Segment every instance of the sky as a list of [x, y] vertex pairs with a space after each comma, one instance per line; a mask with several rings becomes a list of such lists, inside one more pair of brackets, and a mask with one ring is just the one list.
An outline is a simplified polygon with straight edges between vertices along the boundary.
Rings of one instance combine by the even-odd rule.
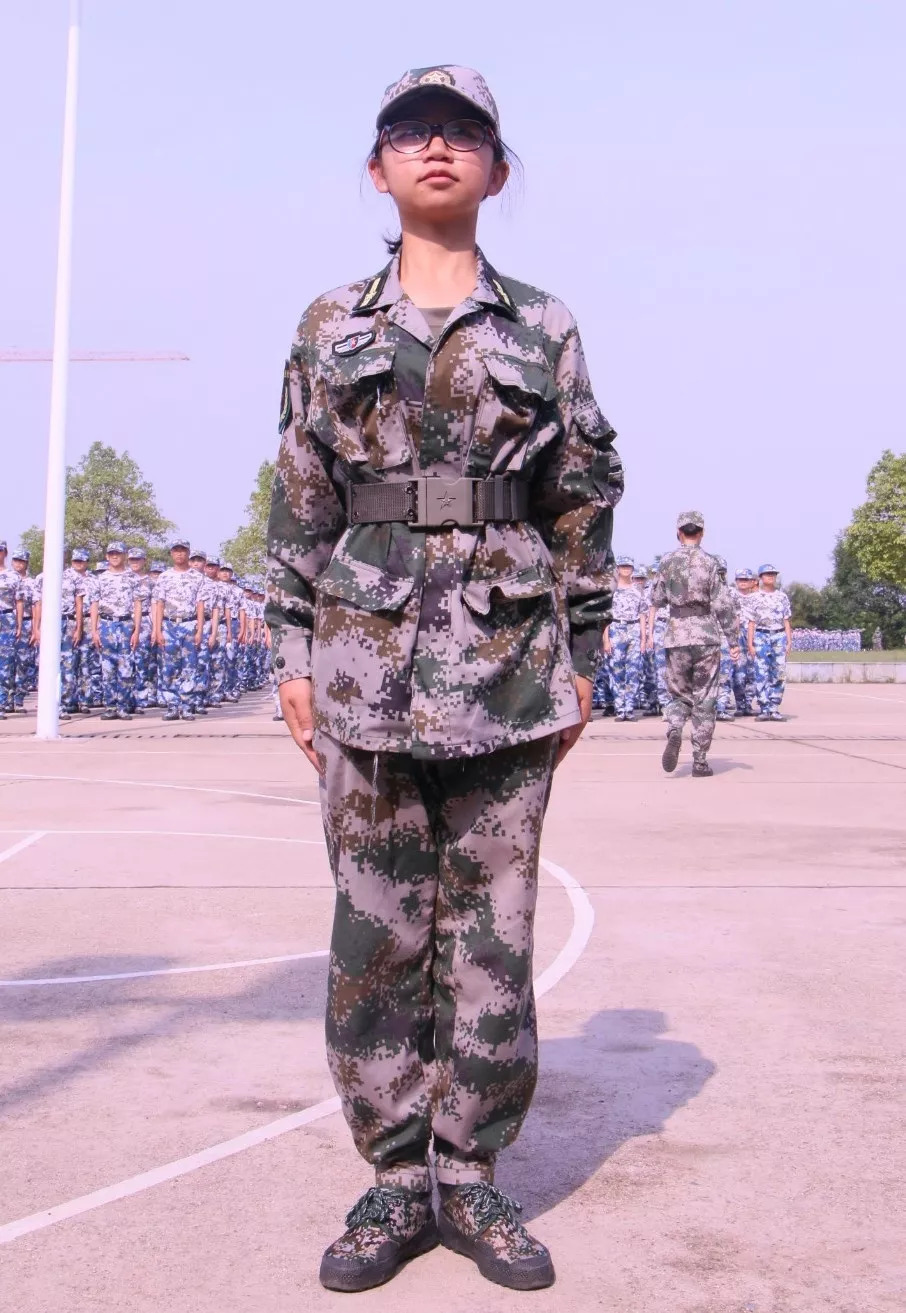
[[[532, 0], [376, 5], [357, 0], [321, 5], [276, 0], [156, 0], [152, 6], [83, 0], [73, 271], [72, 349], [184, 351], [189, 363], [72, 364], [66, 458], [74, 464], [95, 439], [129, 451], [155, 487], [160, 508], [198, 546], [214, 549], [239, 526], [259, 462], [275, 457], [283, 363], [299, 317], [318, 293], [379, 271], [394, 214], [361, 175], [382, 90], [409, 67], [460, 62], [482, 70], [500, 106], [503, 135], [524, 162], [524, 184], [485, 205], [478, 238], [495, 268], [561, 297], [578, 319], [598, 402], [618, 431], [628, 488], [615, 517], [615, 549], [645, 560], [672, 545], [677, 511], [697, 507], [707, 517], [706, 545], [738, 567], [772, 560], [788, 581], [823, 582], [836, 536], [862, 499], [868, 470], [885, 447], [903, 451], [906, 380], [903, 357], [906, 298], [906, 9], [901, 0], [620, 0], [578, 0], [561, 10]], [[0, 347], [50, 348], [52, 337], [68, 0], [5, 5], [0, 34]], [[50, 366], [0, 363], [0, 536], [11, 540], [43, 518]]]

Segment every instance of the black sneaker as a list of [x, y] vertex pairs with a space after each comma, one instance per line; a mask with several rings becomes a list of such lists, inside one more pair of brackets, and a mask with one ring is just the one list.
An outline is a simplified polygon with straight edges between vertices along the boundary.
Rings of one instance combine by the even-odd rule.
[[670, 773], [674, 771], [677, 765], [680, 753], [682, 740], [681, 732], [677, 730], [671, 730], [668, 734], [666, 745], [662, 755], [662, 766], [665, 772]]
[[755, 717], [756, 720], [760, 722], [766, 722], [771, 720], [770, 714], [765, 712], [759, 712]]
[[440, 1186], [441, 1207], [438, 1222], [441, 1241], [449, 1249], [474, 1261], [482, 1275], [490, 1281], [510, 1289], [527, 1290], [546, 1288], [555, 1282], [555, 1273], [550, 1253], [542, 1243], [530, 1235], [517, 1219], [522, 1207], [488, 1182], [478, 1182], [455, 1186]]
[[703, 760], [693, 762], [692, 773], [692, 777], [696, 778], [711, 777], [714, 773], [712, 768], [708, 762]]
[[179, 712], [175, 710], [171, 710], [166, 712], [162, 718], [165, 721], [179, 721]]
[[195, 714], [191, 711], [182, 711], [179, 715], [179, 719], [190, 722], [194, 722], [195, 718]]
[[375, 1186], [368, 1190], [346, 1217], [347, 1231], [324, 1252], [319, 1273], [320, 1283], [329, 1290], [351, 1292], [366, 1290], [383, 1284], [392, 1278], [404, 1263], [436, 1247], [440, 1239], [431, 1204], [431, 1195], [395, 1186]]
[[786, 718], [783, 714], [776, 710], [770, 713], [769, 718], [771, 721], [778, 722], [785, 722]]
[[100, 719], [106, 721], [116, 720], [118, 717], [116, 710], [107, 708], [101, 714]]

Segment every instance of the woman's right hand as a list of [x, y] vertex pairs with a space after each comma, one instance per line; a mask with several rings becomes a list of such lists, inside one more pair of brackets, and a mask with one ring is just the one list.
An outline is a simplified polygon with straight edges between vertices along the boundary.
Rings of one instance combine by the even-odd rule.
[[322, 764], [313, 746], [313, 738], [312, 687], [310, 678], [299, 678], [286, 681], [279, 686], [279, 696], [281, 708], [287, 726], [293, 738], [306, 757], [320, 775], [324, 774]]

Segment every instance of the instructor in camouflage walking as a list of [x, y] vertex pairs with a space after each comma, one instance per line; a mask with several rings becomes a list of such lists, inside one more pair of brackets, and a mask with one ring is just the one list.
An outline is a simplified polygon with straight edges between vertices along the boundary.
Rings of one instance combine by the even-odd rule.
[[[554, 768], [577, 740], [590, 715], [592, 684], [610, 611], [611, 513], [623, 490], [611, 427], [594, 400], [575, 321], [553, 296], [496, 272], [475, 244], [480, 205], [503, 189], [510, 171], [495, 103], [482, 77], [467, 67], [441, 66], [408, 71], [382, 98], [368, 170], [375, 187], [394, 201], [403, 231], [382, 271], [316, 299], [303, 316], [285, 371], [279, 454], [269, 527], [269, 622], [282, 709], [292, 735], [320, 776], [323, 819], [337, 896], [329, 967], [327, 1041], [330, 1066], [356, 1146], [375, 1171], [375, 1184], [348, 1214], [346, 1231], [323, 1255], [320, 1280], [331, 1290], [363, 1290], [391, 1278], [402, 1262], [442, 1243], [473, 1260], [487, 1278], [514, 1289], [537, 1289], [555, 1280], [550, 1254], [518, 1221], [519, 1206], [493, 1185], [496, 1156], [516, 1138], [531, 1101], [538, 1069], [532, 957], [540, 835]], [[441, 1192], [438, 1218], [432, 1208], [431, 1165]]]
[[710, 777], [714, 773], [706, 758], [714, 732], [720, 672], [721, 634], [726, 636], [732, 662], [739, 660], [737, 611], [721, 578], [719, 561], [701, 548], [705, 521], [699, 511], [682, 512], [677, 521], [679, 548], [663, 556], [652, 593], [651, 607], [670, 606], [664, 644], [666, 655], [666, 681], [670, 699], [666, 711], [668, 741], [661, 758], [664, 771], [673, 772], [679, 760], [684, 722], [692, 717], [693, 777]]

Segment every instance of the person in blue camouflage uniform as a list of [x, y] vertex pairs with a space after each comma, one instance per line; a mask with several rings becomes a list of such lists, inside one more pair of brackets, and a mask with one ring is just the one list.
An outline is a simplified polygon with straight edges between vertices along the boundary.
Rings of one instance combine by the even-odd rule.
[[39, 624], [39, 604], [35, 591], [35, 580], [27, 574], [31, 554], [25, 549], [21, 549], [12, 555], [12, 568], [18, 575], [21, 583], [22, 619], [15, 645], [14, 711], [24, 713], [25, 698], [37, 689], [38, 649], [40, 639]]
[[97, 562], [92, 572], [86, 570], [85, 579], [85, 602], [86, 620], [79, 650], [79, 693], [80, 711], [87, 712], [94, 708], [104, 708], [104, 699], [100, 652], [93, 640], [92, 625], [90, 620], [91, 606], [97, 597], [100, 579], [107, 569], [107, 561]]
[[161, 708], [163, 704], [160, 693], [160, 678], [161, 650], [155, 638], [153, 596], [154, 586], [167, 567], [163, 561], [153, 560], [149, 566], [149, 579], [151, 590], [151, 623], [150, 668], [149, 675], [152, 694], [152, 705]]
[[211, 589], [211, 596], [216, 599], [218, 621], [216, 627], [211, 628], [213, 641], [210, 650], [210, 675], [206, 697], [206, 707], [215, 707], [223, 703], [225, 691], [227, 629], [226, 620], [226, 591], [219, 578], [220, 565], [219, 558], [208, 556], [204, 571], [206, 579]]
[[234, 579], [233, 566], [227, 562], [221, 564], [217, 575], [222, 586], [225, 611], [225, 650], [224, 701], [235, 703], [239, 701], [239, 648], [244, 639], [247, 620], [242, 593]]
[[16, 643], [21, 630], [23, 607], [22, 585], [18, 573], [7, 564], [7, 541], [0, 541], [0, 720], [13, 711], [16, 661]]
[[134, 652], [139, 642], [141, 619], [141, 604], [137, 594], [136, 574], [126, 568], [126, 550], [124, 542], [113, 541], [106, 548], [107, 570], [101, 574], [91, 606], [92, 644], [100, 655], [104, 708], [101, 719], [131, 719]]
[[634, 567], [633, 584], [641, 593], [643, 605], [643, 622], [641, 626], [641, 669], [639, 703], [639, 709], [645, 716], [656, 715], [658, 710], [657, 705], [656, 674], [652, 638], [648, 623], [651, 593], [656, 575], [656, 569], [651, 570], [643, 564], [639, 563]]
[[740, 659], [734, 664], [733, 675], [734, 689], [737, 716], [755, 716], [758, 711], [756, 695], [754, 668], [754, 659], [748, 654], [748, 621], [752, 595], [757, 591], [758, 586], [756, 573], [751, 568], [741, 567], [735, 573], [736, 601], [740, 619], [739, 637], [740, 641]]
[[[62, 571], [60, 668], [61, 687], [60, 700], [60, 719], [69, 719], [78, 709], [78, 650], [86, 623], [84, 567], [88, 560], [88, 552], [77, 548], [71, 552], [71, 564]], [[43, 572], [35, 579], [35, 597], [39, 607], [43, 606]]]
[[213, 674], [213, 654], [217, 644], [221, 597], [221, 591], [218, 583], [209, 579], [207, 575], [207, 553], [197, 548], [192, 550], [189, 562], [190, 568], [203, 576], [199, 594], [204, 608], [204, 621], [198, 650], [192, 708], [195, 715], [207, 715], [210, 705]]
[[180, 719], [194, 721], [194, 704], [198, 648], [201, 643], [204, 625], [204, 603], [201, 596], [204, 574], [189, 568], [189, 543], [183, 539], [175, 539], [171, 544], [172, 566], [161, 573], [152, 589], [152, 612], [154, 637], [160, 649], [159, 693], [166, 710], [163, 720], [168, 721]]
[[604, 633], [604, 651], [609, 664], [614, 693], [615, 719], [622, 722], [633, 720], [639, 703], [642, 672], [642, 639], [647, 636], [645, 625], [645, 604], [643, 594], [633, 584], [633, 559], [627, 556], [618, 556], [616, 561], [617, 569], [617, 582], [613, 593], [612, 610], [613, 618]]
[[[716, 721], [731, 722], [735, 719], [735, 700], [733, 688], [733, 678], [735, 664], [730, 655], [730, 646], [725, 633], [721, 632], [719, 680], [716, 710]], [[728, 564], [724, 557], [716, 556], [720, 580], [730, 603], [738, 613], [738, 593], [728, 585]]]
[[[601, 711], [607, 717], [615, 715], [614, 691], [609, 658], [605, 652], [602, 638], [602, 647], [595, 674], [593, 686], [593, 698], [592, 702], [593, 710]], [[609, 584], [612, 590], [615, 585], [615, 574], [609, 577]]]
[[782, 721], [786, 719], [779, 710], [784, 691], [786, 658], [792, 646], [791, 607], [788, 594], [777, 586], [778, 569], [767, 562], [759, 567], [759, 592], [752, 594], [748, 615], [747, 649], [754, 662], [756, 690], [760, 709], [757, 719], [764, 721]]
[[132, 655], [133, 672], [129, 711], [133, 714], [140, 714], [156, 705], [156, 690], [153, 678], [153, 659], [151, 605], [152, 580], [147, 568], [147, 555], [142, 547], [129, 548], [127, 559], [128, 568], [133, 575], [135, 584], [135, 596], [141, 606], [141, 619], [138, 640]]
[[[281, 437], [269, 524], [268, 617], [284, 715], [295, 742], [320, 776], [325, 835], [338, 892], [328, 974], [327, 1057], [357, 1149], [376, 1171], [376, 1183], [347, 1215], [347, 1229], [323, 1255], [319, 1279], [331, 1290], [375, 1287], [440, 1240], [504, 1287], [536, 1290], [555, 1280], [550, 1254], [518, 1221], [519, 1207], [494, 1185], [495, 1158], [517, 1136], [535, 1087], [537, 1051], [532, 984], [532, 940], [540, 835], [555, 763], [572, 748], [591, 714], [592, 685], [609, 611], [610, 522], [623, 482], [612, 431], [594, 399], [575, 320], [563, 304], [537, 288], [495, 272], [475, 242], [481, 200], [502, 190], [508, 169], [493, 98], [474, 70], [442, 66], [410, 71], [384, 95], [368, 167], [371, 178], [398, 205], [402, 247], [380, 273], [319, 297], [304, 314], [284, 375]], [[435, 1220], [430, 1169], [432, 1162], [441, 1200]]]

